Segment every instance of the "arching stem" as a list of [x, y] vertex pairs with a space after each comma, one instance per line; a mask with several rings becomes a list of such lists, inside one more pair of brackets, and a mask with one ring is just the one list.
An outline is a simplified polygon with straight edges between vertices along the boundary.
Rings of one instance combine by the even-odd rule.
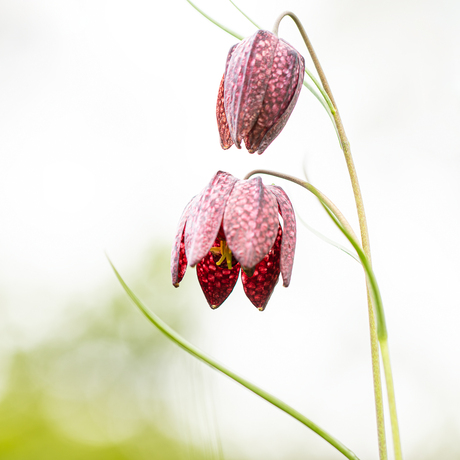
[[[308, 36], [303, 26], [297, 16], [291, 12], [283, 12], [275, 22], [274, 31], [277, 35], [280, 22], [284, 17], [289, 16], [295, 23], [305, 43], [318, 74], [324, 89], [335, 110], [332, 112], [334, 119], [350, 177], [358, 215], [363, 250], [370, 264], [371, 262], [371, 256], [367, 224], [362, 196], [354, 163], [351, 153], [350, 147], [337, 106], [328, 82], [319, 60]], [[387, 454], [381, 378], [379, 353], [376, 322], [375, 317], [374, 310], [369, 292], [369, 287], [367, 287], [367, 294], [370, 336], [374, 391], [376, 412], [380, 460], [387, 460]]]

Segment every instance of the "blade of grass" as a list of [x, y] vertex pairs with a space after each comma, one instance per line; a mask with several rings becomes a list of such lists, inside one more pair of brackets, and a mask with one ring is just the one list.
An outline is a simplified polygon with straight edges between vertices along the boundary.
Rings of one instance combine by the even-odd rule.
[[296, 419], [316, 433], [340, 452], [347, 458], [351, 460], [360, 460], [354, 453], [335, 438], [299, 412], [281, 400], [252, 383], [230, 370], [213, 358], [189, 342], [163, 321], [154, 313], [148, 309], [132, 291], [127, 285], [108, 257], [110, 264], [118, 280], [125, 291], [132, 301], [149, 320], [154, 325], [169, 339], [196, 358], [227, 376]]
[[192, 1], [188, 0], [187, 1], [188, 3], [207, 19], [226, 32], [231, 35], [240, 40], [242, 40], [244, 36], [242, 36], [223, 25], [208, 15], [195, 5]]
[[354, 259], [356, 262], [360, 263], [360, 261], [358, 257], [345, 247], [331, 239], [326, 236], [314, 228], [309, 225], [298, 213], [296, 213], [298, 218], [305, 227], [316, 236], [325, 242], [335, 247], [344, 252]]

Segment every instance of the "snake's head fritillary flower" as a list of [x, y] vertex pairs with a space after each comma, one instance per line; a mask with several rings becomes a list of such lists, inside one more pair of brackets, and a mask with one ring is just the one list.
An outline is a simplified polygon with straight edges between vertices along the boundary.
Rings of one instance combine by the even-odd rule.
[[228, 149], [234, 144], [240, 149], [242, 139], [249, 153], [257, 152], [261, 155], [268, 146], [279, 134], [284, 127], [296, 104], [303, 82], [305, 66], [304, 59], [292, 46], [269, 31], [258, 30], [254, 35], [245, 39], [230, 49], [227, 59], [226, 69], [219, 88], [216, 111], [222, 149]]
[[[241, 269], [243, 288], [248, 298], [260, 310], [264, 310], [281, 273], [284, 287], [290, 284], [296, 240], [296, 226], [293, 208], [286, 194], [280, 187], [263, 185], [260, 176], [247, 180], [240, 180], [227, 173], [219, 171], [204, 190], [190, 201], [183, 213], [179, 223], [172, 252], [171, 263], [172, 282], [177, 288], [185, 273], [187, 264], [196, 268], [199, 283], [210, 306], [214, 309], [221, 305], [231, 293], [237, 281]], [[279, 214], [283, 220], [283, 228], [280, 223]]]

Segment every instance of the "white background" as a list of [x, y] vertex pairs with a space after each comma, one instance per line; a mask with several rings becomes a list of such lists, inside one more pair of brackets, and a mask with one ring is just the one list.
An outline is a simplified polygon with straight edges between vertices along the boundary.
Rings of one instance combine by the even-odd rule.
[[[205, 20], [185, 0], [157, 3], [146, 1], [4, 1], [0, 2], [0, 290], [4, 353], [38, 343], [66, 314], [62, 305], [73, 297], [101, 289], [118, 289], [103, 252], [108, 252], [122, 273], [129, 274], [155, 243], [171, 243], [182, 208], [220, 168], [241, 178], [250, 170], [261, 167], [301, 176], [304, 162], [312, 182], [337, 204], [356, 228], [357, 219], [345, 164], [331, 124], [321, 105], [304, 89], [286, 129], [260, 158], [243, 150], [220, 150], [215, 118], [215, 101], [228, 50], [236, 40]], [[460, 427], [459, 301], [457, 296], [460, 258], [458, 205], [459, 189], [460, 61], [460, 3], [453, 1], [406, 0], [402, 1], [327, 0], [319, 2], [241, 0], [239, 6], [264, 28], [270, 29], [279, 12], [292, 9], [303, 21], [328, 76], [350, 140], [367, 210], [374, 265], [385, 305], [405, 458], [459, 458]], [[297, 254], [290, 288], [277, 287], [265, 313], [258, 313], [238, 288], [220, 309], [211, 313], [190, 270], [184, 280], [201, 300], [192, 312], [204, 325], [194, 342], [249, 378], [298, 408], [364, 458], [377, 458], [366, 306], [362, 271], [350, 257], [319, 240], [299, 223]], [[203, 374], [213, 387], [224, 451], [234, 449], [253, 458], [341, 458], [329, 445], [299, 424], [231, 382], [206, 370]], [[342, 240], [317, 204], [307, 193], [276, 179], [289, 192], [297, 210], [309, 224], [338, 240]], [[256, 30], [228, 1], [199, 0], [199, 5], [209, 14], [246, 37]], [[313, 69], [299, 35], [289, 19], [284, 19], [279, 34], [305, 55], [308, 68]]]

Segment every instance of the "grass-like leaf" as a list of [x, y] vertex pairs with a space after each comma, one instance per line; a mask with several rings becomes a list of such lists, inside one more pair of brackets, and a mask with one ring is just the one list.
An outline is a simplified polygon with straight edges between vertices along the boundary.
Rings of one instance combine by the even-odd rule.
[[189, 342], [157, 316], [154, 312], [150, 311], [130, 289], [109, 259], [112, 268], [122, 287], [133, 302], [147, 318], [150, 322], [154, 325], [170, 340], [196, 358], [218, 371], [224, 374], [283, 411], [302, 423], [320, 436], [338, 450], [347, 458], [351, 460], [360, 460], [354, 453], [335, 438], [299, 412], [281, 400], [274, 396], [230, 370], [222, 364]]
[[299, 213], [296, 213], [301, 223], [311, 232], [319, 238], [329, 244], [335, 247], [344, 252], [354, 259], [356, 262], [360, 263], [359, 258], [353, 253], [345, 247], [339, 243], [329, 238], [319, 231], [312, 227], [301, 217]]

